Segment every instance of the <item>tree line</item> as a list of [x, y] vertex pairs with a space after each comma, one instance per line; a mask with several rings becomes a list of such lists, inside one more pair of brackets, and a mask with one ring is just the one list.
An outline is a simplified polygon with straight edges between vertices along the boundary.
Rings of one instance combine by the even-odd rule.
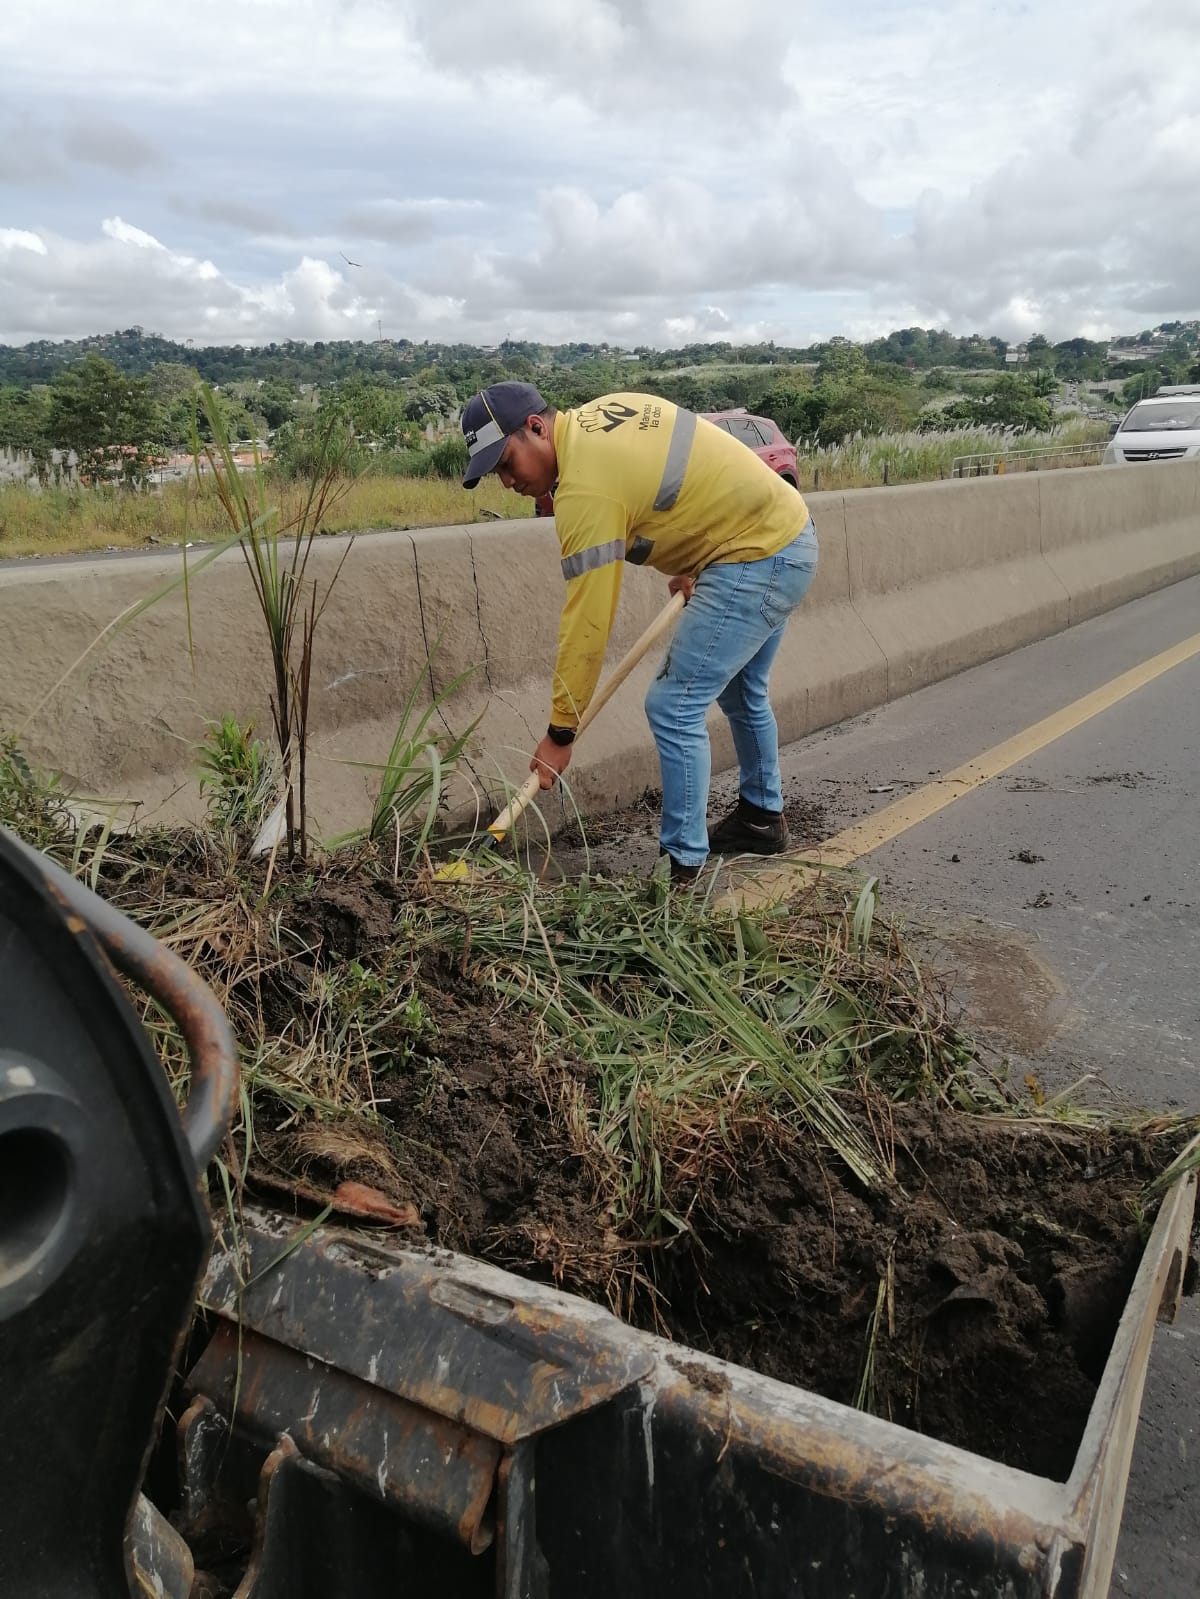
[[[193, 369], [212, 386], [274, 378], [290, 384], [325, 385], [359, 377], [391, 381], [417, 380], [431, 371], [467, 393], [503, 377], [562, 370], [568, 373], [591, 362], [659, 373], [732, 364], [743, 367], [815, 366], [849, 341], [837, 337], [799, 348], [767, 343], [736, 346], [728, 342], [696, 343], [661, 349], [642, 346], [626, 352], [602, 343], [577, 342], [554, 345], [509, 339], [494, 347], [382, 338], [375, 341], [282, 341], [253, 346], [180, 344], [136, 326], [75, 341], [34, 341], [21, 346], [0, 345], [0, 386], [45, 385], [92, 354], [108, 361], [128, 377], [144, 376], [163, 364]], [[859, 345], [869, 363], [925, 372], [935, 369], [1003, 369], [1009, 346], [1002, 339], [974, 334], [959, 337], [944, 330], [908, 327]], [[1079, 338], [1053, 343], [1037, 333], [1028, 340], [1029, 363], [1051, 367], [1061, 379], [1105, 377], [1108, 344]], [[1114, 339], [1114, 346], [1146, 344], [1157, 334], [1170, 341], [1163, 352], [1168, 359], [1195, 358], [1200, 322], [1176, 322]], [[1135, 363], [1110, 375], [1127, 377]]]
[[26, 452], [43, 482], [56, 473], [56, 458], [74, 451], [81, 481], [139, 485], [165, 453], [189, 447], [195, 431], [205, 432], [193, 398], [200, 379], [216, 385], [231, 437], [268, 441], [283, 472], [302, 475], [331, 419], [344, 421], [361, 455], [395, 471], [453, 470], [449, 450], [432, 457], [425, 435], [452, 429], [467, 398], [481, 386], [510, 377], [534, 381], [550, 403], [565, 409], [617, 388], [653, 393], [699, 412], [740, 408], [771, 417], [790, 440], [828, 447], [857, 435], [977, 427], [1041, 431], [1053, 423], [1052, 399], [1061, 382], [1124, 376], [1124, 404], [1166, 382], [1200, 380], [1199, 324], [1177, 324], [1160, 337], [1152, 360], [1109, 359], [1108, 346], [1078, 338], [1055, 345], [1037, 335], [1027, 342], [1027, 364], [1005, 370], [1003, 342], [910, 327], [861, 345], [839, 337], [801, 351], [765, 345], [695, 344], [667, 351], [628, 351], [582, 343], [552, 346], [510, 340], [491, 352], [461, 345], [321, 343], [191, 350], [136, 329], [75, 343], [0, 347], [0, 447]]

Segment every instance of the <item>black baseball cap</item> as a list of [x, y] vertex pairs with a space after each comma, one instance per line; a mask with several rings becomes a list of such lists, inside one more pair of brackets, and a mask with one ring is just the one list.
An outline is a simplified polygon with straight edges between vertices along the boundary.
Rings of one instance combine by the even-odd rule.
[[507, 438], [524, 426], [529, 416], [547, 410], [547, 403], [533, 384], [516, 381], [503, 381], [490, 386], [473, 396], [464, 409], [461, 424], [469, 453], [469, 465], [462, 485], [472, 489], [481, 478], [495, 469], [504, 450]]

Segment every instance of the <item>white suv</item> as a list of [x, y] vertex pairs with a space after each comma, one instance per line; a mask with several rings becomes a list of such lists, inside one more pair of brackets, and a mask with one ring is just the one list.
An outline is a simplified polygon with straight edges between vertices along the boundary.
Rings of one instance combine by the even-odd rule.
[[1200, 457], [1200, 383], [1160, 387], [1154, 395], [1135, 404], [1117, 427], [1103, 457], [1103, 464], [1124, 464]]

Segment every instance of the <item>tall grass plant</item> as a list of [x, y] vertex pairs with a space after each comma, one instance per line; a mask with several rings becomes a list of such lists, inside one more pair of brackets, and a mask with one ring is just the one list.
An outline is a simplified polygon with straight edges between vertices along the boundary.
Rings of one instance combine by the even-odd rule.
[[954, 459], [961, 456], [1054, 448], [1092, 443], [1099, 447], [1108, 438], [1108, 424], [1079, 419], [1042, 433], [967, 428], [939, 434], [915, 432], [853, 437], [838, 445], [817, 448], [801, 441], [796, 448], [800, 490], [879, 487], [886, 477], [889, 484], [913, 483], [951, 478]]
[[274, 681], [270, 699], [284, 788], [285, 835], [288, 855], [307, 853], [307, 745], [313, 651], [317, 625], [340, 574], [344, 556], [321, 594], [315, 581], [307, 582], [307, 567], [313, 541], [329, 508], [344, 490], [346, 465], [353, 449], [353, 435], [342, 419], [334, 416], [319, 437], [308, 482], [303, 484], [293, 517], [284, 522], [270, 496], [266, 474], [256, 457], [253, 475], [245, 478], [237, 465], [221, 403], [208, 385], [198, 386], [198, 409], [207, 425], [208, 439], [200, 439], [198, 425], [192, 443], [198, 479], [205, 461], [228, 525], [241, 548], [267, 633]]

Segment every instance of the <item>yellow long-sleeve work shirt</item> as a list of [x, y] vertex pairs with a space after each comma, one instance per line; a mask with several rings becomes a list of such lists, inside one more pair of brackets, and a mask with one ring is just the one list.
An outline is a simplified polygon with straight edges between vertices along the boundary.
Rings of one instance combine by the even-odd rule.
[[660, 398], [631, 392], [611, 394], [556, 416], [554, 430], [559, 479], [553, 508], [567, 590], [560, 623], [551, 723], [560, 727], [575, 728], [597, 685], [616, 609], [625, 562], [644, 564], [669, 575], [696, 575], [711, 563], [752, 561], [774, 555], [796, 537], [809, 518], [803, 498], [745, 445], [725, 431]]

